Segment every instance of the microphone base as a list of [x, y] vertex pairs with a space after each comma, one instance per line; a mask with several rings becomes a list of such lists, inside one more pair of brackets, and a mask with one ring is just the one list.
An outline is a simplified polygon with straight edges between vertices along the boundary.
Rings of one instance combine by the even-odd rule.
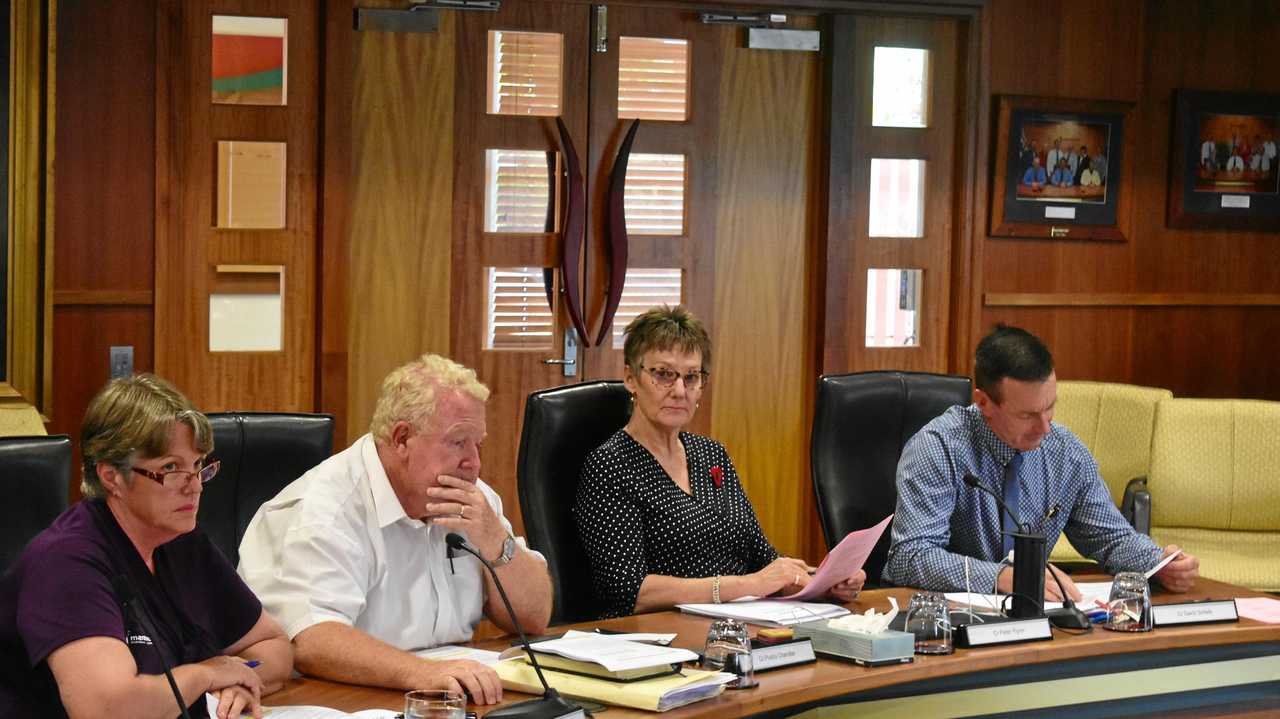
[[1088, 630], [1092, 625], [1084, 612], [1075, 607], [1065, 608], [1045, 610], [1044, 614], [1055, 627], [1062, 629]]
[[549, 690], [543, 698], [529, 700], [501, 707], [485, 714], [486, 719], [559, 719], [563, 717], [584, 717], [584, 711], [579, 705], [561, 698], [555, 690]]

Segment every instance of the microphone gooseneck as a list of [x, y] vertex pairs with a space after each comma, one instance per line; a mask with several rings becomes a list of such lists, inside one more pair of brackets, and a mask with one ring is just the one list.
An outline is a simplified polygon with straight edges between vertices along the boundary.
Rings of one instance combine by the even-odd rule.
[[178, 687], [170, 666], [159, 644], [159, 636], [146, 617], [145, 608], [138, 603], [135, 588], [126, 574], [118, 574], [111, 578], [112, 589], [127, 617], [131, 617], [150, 637], [152, 646], [159, 659], [165, 676], [171, 689], [183, 719], [190, 719], [186, 703]]
[[489, 573], [529, 659], [544, 690], [543, 698], [519, 703], [489, 712], [485, 715], [495, 719], [516, 718], [537, 719], [543, 717], [558, 717], [581, 712], [581, 707], [562, 699], [556, 690], [549, 685], [545, 677], [502, 584], [491, 562], [487, 560], [459, 534], [452, 532], [446, 535], [446, 543], [449, 549], [468, 553], [477, 558]]

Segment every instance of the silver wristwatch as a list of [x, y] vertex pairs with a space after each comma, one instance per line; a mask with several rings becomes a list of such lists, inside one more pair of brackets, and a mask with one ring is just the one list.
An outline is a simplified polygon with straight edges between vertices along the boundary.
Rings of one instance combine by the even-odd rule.
[[515, 554], [516, 543], [513, 537], [509, 534], [503, 543], [501, 554], [490, 563], [494, 566], [497, 567], [503, 566], [511, 562]]

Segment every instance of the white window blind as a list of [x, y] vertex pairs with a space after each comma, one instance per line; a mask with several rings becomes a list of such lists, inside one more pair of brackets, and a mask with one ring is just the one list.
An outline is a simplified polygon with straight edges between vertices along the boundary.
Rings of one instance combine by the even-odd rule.
[[923, 271], [919, 269], [867, 269], [866, 347], [910, 347], [919, 346], [919, 323], [922, 277]]
[[621, 349], [624, 344], [624, 329], [638, 315], [654, 307], [665, 304], [673, 306], [681, 303], [682, 289], [682, 274], [680, 268], [627, 268], [625, 284], [618, 309], [612, 327], [613, 345], [614, 349]]
[[559, 178], [559, 153], [536, 150], [488, 149], [486, 153], [485, 216], [485, 232], [525, 232], [530, 233], [553, 232], [558, 229], [558, 205], [555, 201], [557, 194], [551, 190], [553, 176]]
[[689, 42], [683, 39], [624, 37], [619, 41], [619, 62], [618, 117], [628, 119], [634, 118], [665, 121], [684, 121], [687, 117], [689, 65]]
[[627, 168], [624, 192], [624, 210], [629, 234], [646, 235], [680, 235], [684, 233], [685, 157], [681, 155], [633, 153], [630, 157]]
[[548, 305], [543, 280], [543, 267], [488, 267], [487, 272], [487, 316], [486, 349], [548, 350], [553, 346], [554, 315]]
[[913, 159], [892, 159], [872, 158], [869, 194], [869, 234], [873, 237], [922, 237], [924, 225], [925, 189], [925, 161]]
[[521, 32], [491, 30], [488, 36], [488, 110], [490, 114], [555, 116], [560, 115], [562, 75], [562, 36], [558, 33]]
[[929, 50], [917, 48], [876, 46], [874, 50], [873, 65], [872, 117], [874, 126], [922, 128], [928, 125], [928, 110]]

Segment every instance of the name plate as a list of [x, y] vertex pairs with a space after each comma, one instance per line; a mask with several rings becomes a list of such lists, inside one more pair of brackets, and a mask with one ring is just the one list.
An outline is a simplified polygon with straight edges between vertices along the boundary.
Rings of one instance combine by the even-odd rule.
[[1152, 605], [1153, 622], [1155, 626], [1165, 626], [1204, 623], [1233, 622], [1239, 621], [1235, 600], [1212, 600], [1185, 603]]
[[956, 643], [962, 647], [976, 647], [1044, 640], [1052, 639], [1051, 625], [1046, 617], [999, 621], [982, 624], [969, 624], [959, 627], [956, 633]]

